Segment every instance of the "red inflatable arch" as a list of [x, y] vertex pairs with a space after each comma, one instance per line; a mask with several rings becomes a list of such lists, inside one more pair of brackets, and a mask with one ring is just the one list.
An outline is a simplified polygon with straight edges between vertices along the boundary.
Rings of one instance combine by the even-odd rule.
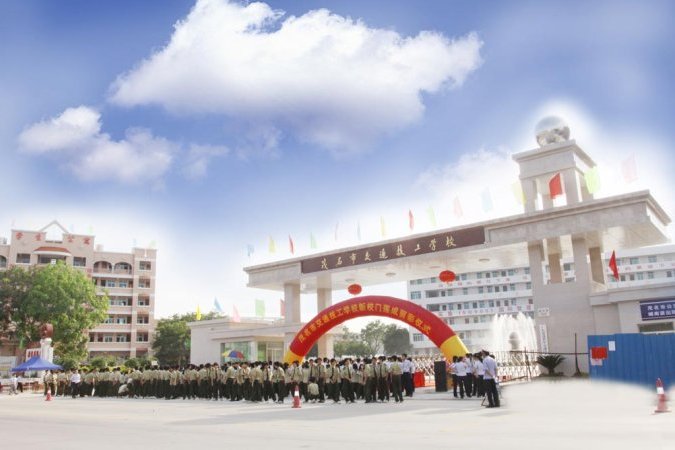
[[285, 362], [291, 363], [296, 360], [301, 361], [317, 340], [331, 329], [347, 320], [364, 316], [379, 316], [393, 318], [404, 322], [415, 328], [428, 337], [442, 352], [449, 361], [454, 356], [464, 355], [468, 352], [464, 344], [449, 326], [434, 314], [416, 304], [409, 301], [387, 296], [363, 296], [344, 301], [331, 306], [320, 312], [300, 330], [291, 343], [284, 357]]

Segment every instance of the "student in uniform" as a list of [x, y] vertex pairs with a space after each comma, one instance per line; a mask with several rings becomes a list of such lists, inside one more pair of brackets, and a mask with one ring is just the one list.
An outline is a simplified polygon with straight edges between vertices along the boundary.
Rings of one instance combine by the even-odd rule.
[[402, 389], [402, 371], [400, 363], [400, 359], [396, 356], [392, 356], [390, 359], [391, 363], [390, 367], [391, 375], [391, 383], [392, 391], [394, 398], [396, 402], [403, 402]]
[[327, 397], [331, 399], [336, 403], [340, 403], [340, 391], [339, 393], [341, 379], [340, 374], [340, 370], [335, 359], [334, 358], [330, 360], [330, 364], [327, 369], [326, 382], [326, 391]]
[[350, 357], [343, 361], [343, 367], [341, 372], [342, 384], [342, 394], [344, 398], [346, 403], [353, 403], [355, 402], [352, 382], [352, 378], [354, 371]]
[[319, 387], [314, 377], [309, 378], [308, 389], [308, 393], [309, 399], [312, 403], [316, 403], [319, 397]]

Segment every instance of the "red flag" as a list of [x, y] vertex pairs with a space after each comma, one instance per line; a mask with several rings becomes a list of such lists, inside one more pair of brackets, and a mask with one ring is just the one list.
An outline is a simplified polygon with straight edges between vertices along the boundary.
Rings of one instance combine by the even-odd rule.
[[413, 231], [414, 229], [414, 218], [413, 214], [411, 210], [409, 210], [409, 225], [410, 231]]
[[562, 174], [558, 173], [549, 181], [549, 189], [550, 199], [554, 199], [558, 196], [563, 194], [563, 190], [562, 186], [561, 175]]
[[613, 251], [609, 262], [609, 266], [615, 279], [618, 281], [619, 279], [618, 267], [616, 262], [616, 258], [615, 251]]
[[280, 315], [281, 317], [285, 317], [285, 301], [282, 299], [280, 299]]
[[294, 254], [294, 243], [292, 238], [289, 234], [289, 243], [290, 253], [293, 254]]

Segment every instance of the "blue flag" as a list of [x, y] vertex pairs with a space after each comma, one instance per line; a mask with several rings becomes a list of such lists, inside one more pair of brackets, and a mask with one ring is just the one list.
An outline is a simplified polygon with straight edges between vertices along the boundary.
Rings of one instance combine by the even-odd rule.
[[223, 312], [222, 308], [217, 299], [218, 298], [214, 298], [214, 304], [213, 306], [215, 311], [219, 313], [221, 313]]

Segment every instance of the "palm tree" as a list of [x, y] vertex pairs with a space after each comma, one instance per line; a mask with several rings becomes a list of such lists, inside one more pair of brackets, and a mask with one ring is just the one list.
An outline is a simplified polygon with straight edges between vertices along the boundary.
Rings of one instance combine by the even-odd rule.
[[565, 358], [564, 356], [557, 354], [553, 354], [549, 355], [541, 355], [537, 357], [537, 363], [545, 367], [548, 371], [548, 375], [555, 375], [555, 369]]

